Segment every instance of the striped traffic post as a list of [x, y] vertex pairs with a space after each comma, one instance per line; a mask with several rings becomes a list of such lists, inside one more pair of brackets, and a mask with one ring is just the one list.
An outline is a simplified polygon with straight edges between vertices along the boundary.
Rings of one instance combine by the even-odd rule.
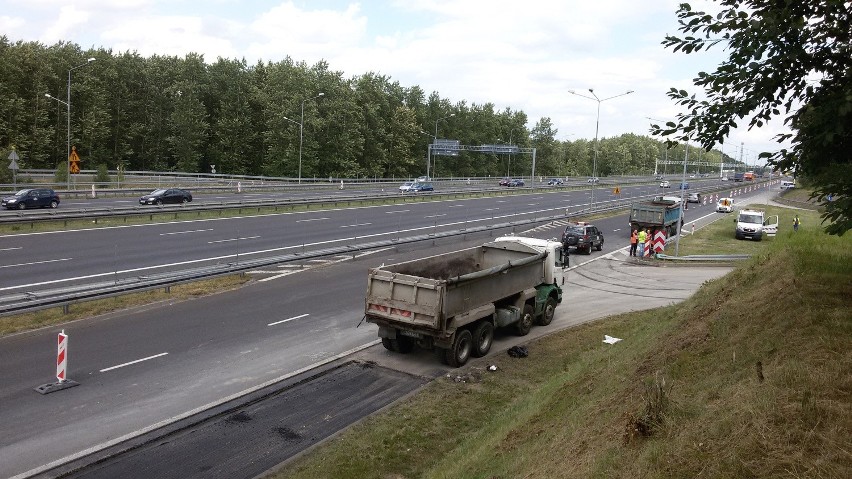
[[74, 387], [80, 384], [67, 378], [68, 350], [68, 336], [63, 329], [58, 335], [57, 339], [56, 372], [56, 376], [57, 382], [45, 384], [35, 387], [34, 390], [43, 395], [57, 391]]
[[62, 329], [58, 336], [58, 342], [56, 366], [56, 376], [58, 381], [62, 382], [66, 380], [67, 360], [67, 351], [68, 337]]

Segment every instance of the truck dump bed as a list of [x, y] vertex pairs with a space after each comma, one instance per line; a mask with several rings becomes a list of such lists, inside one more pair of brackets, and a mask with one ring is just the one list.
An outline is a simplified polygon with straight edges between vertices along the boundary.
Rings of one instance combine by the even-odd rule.
[[543, 259], [546, 255], [520, 244], [509, 242], [494, 242], [482, 246], [372, 269], [369, 272], [366, 299], [366, 311], [368, 318], [379, 319], [412, 329], [444, 330], [446, 319], [462, 314], [541, 284], [545, 278]]
[[659, 201], [653, 201], [634, 203], [631, 208], [630, 219], [631, 226], [648, 227], [657, 228], [671, 225], [676, 223], [680, 216], [680, 206], [675, 202], [667, 201], [663, 200]]

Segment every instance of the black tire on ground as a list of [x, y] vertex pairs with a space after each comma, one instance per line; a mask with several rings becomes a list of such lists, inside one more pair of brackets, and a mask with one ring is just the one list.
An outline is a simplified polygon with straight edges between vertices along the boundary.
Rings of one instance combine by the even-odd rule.
[[18, 208], [20, 210], [25, 210], [26, 208], [26, 204], [22, 203], [19, 203]]
[[475, 357], [483, 357], [488, 353], [493, 343], [494, 327], [490, 321], [486, 320], [482, 320], [474, 329], [472, 334], [473, 340], [473, 344], [472, 355]]
[[602, 251], [603, 247], [604, 241], [602, 240], [597, 247], [597, 251]]
[[415, 345], [415, 341], [411, 338], [402, 336], [398, 336], [396, 340], [397, 346], [397, 352], [404, 354], [408, 354], [414, 349]]
[[544, 309], [542, 314], [540, 318], [538, 318], [538, 324], [544, 326], [545, 326], [551, 323], [554, 317], [555, 311], [557, 304], [555, 299], [551, 297], [548, 297], [545, 303]]
[[157, 199], [155, 203], [157, 206], [161, 206], [163, 204], [162, 200]]
[[593, 243], [590, 243], [586, 251], [587, 256], [588, 255], [591, 255], [592, 251], [594, 248], [594, 247]]
[[525, 304], [519, 321], [515, 323], [515, 331], [518, 336], [523, 336], [527, 335], [530, 331], [532, 327], [534, 320], [534, 310], [532, 306], [528, 304]]
[[50, 204], [50, 208], [54, 209], [58, 207], [58, 202], [54, 200], [52, 200]]
[[182, 200], [182, 203], [185, 204], [189, 202], [188, 198], [184, 197]]
[[456, 331], [455, 339], [450, 349], [447, 349], [445, 354], [447, 364], [452, 367], [461, 367], [467, 362], [471, 355], [473, 343], [471, 331], [464, 329]]
[[381, 338], [382, 344], [385, 348], [386, 349], [393, 352], [397, 352], [397, 348], [394, 340], [387, 338]]

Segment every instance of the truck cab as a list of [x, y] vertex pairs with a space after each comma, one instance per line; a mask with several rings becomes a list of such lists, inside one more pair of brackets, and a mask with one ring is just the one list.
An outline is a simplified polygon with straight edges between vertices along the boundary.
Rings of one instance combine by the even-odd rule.
[[512, 242], [529, 248], [533, 251], [540, 252], [547, 252], [548, 254], [544, 264], [544, 283], [553, 284], [560, 286], [564, 285], [564, 270], [568, 268], [569, 264], [569, 258], [568, 251], [563, 248], [563, 244], [558, 241], [508, 235], [495, 238], [495, 242]]

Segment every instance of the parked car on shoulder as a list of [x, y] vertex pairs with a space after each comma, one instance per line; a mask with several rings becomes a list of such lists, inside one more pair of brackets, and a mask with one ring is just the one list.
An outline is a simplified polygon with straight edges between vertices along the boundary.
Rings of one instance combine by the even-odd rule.
[[659, 186], [662, 188], [670, 188], [671, 186], [669, 181], [662, 181]]
[[687, 195], [687, 202], [692, 203], [700, 203], [702, 197], [700, 193], [691, 193]]
[[716, 210], [717, 212], [728, 213], [732, 212], [734, 208], [734, 200], [731, 198], [724, 197], [719, 199], [717, 203]]
[[9, 209], [45, 208], [43, 207], [57, 208], [60, 201], [59, 197], [54, 190], [45, 188], [37, 188], [33, 189], [24, 189], [20, 190], [13, 195], [2, 199], [2, 206]]
[[567, 252], [571, 247], [578, 251], [583, 251], [587, 254], [591, 254], [593, 247], [601, 252], [604, 242], [604, 237], [597, 227], [586, 222], [578, 222], [574, 223], [569, 223], [563, 233], [562, 237], [563, 249]]
[[192, 196], [190, 192], [186, 190], [174, 188], [168, 189], [158, 189], [147, 195], [142, 196], [139, 201], [140, 204], [145, 205], [181, 204], [191, 202], [192, 200]]
[[525, 185], [524, 181], [521, 179], [513, 179], [505, 186], [512, 187], [521, 187]]

